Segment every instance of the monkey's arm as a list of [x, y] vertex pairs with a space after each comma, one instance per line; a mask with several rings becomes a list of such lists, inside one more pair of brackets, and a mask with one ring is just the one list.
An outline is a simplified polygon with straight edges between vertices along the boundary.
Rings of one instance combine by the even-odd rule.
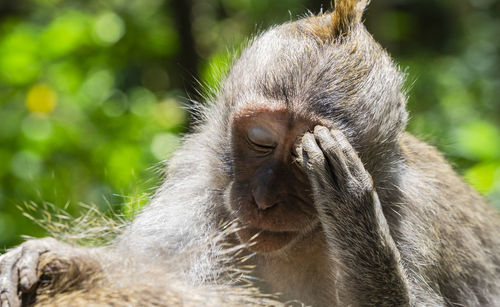
[[[89, 269], [91, 263], [95, 271], [100, 269], [99, 262], [101, 250], [97, 249], [79, 247], [75, 247], [58, 241], [52, 238], [45, 238], [43, 239], [36, 239], [28, 241], [0, 256], [0, 307], [16, 307], [21, 305], [20, 294], [23, 295], [23, 305], [28, 304], [25, 300], [30, 295], [25, 295], [33, 292], [38, 285], [42, 274], [64, 276], [66, 273], [76, 275], [75, 271], [67, 270], [69, 262], [76, 264], [83, 259], [85, 259], [85, 267]], [[74, 285], [76, 281], [72, 280], [73, 282], [69, 285]], [[48, 256], [51, 261], [46, 261]]]
[[392, 238], [370, 175], [365, 169], [356, 152], [341, 131], [334, 129], [330, 131], [323, 126], [316, 126], [313, 133], [306, 133], [302, 140], [302, 156], [299, 160], [307, 173], [312, 186], [314, 201], [326, 238], [330, 256], [336, 267], [340, 268], [342, 289], [352, 298], [354, 305], [365, 306], [402, 306], [409, 305], [408, 282], [401, 264], [400, 255]]

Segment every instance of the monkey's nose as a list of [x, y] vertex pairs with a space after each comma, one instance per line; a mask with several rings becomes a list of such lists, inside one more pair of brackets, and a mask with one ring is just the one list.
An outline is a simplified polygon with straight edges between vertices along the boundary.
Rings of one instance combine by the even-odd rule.
[[267, 187], [263, 185], [262, 185], [257, 186], [252, 192], [253, 199], [259, 210], [266, 210], [276, 205], [277, 201], [275, 197], [274, 198]]

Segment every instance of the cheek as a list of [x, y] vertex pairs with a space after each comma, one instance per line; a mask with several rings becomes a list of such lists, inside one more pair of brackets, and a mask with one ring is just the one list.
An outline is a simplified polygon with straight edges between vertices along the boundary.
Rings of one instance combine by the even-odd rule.
[[249, 183], [244, 183], [236, 181], [232, 181], [228, 186], [225, 191], [225, 207], [230, 213], [235, 214], [239, 216], [242, 212], [242, 208], [245, 208], [248, 203], [251, 199], [250, 187]]

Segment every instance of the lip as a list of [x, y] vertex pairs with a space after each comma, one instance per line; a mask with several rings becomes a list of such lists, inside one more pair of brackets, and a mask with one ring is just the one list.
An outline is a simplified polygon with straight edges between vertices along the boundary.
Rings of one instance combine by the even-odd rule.
[[270, 252], [278, 250], [288, 245], [298, 234], [298, 232], [284, 231], [283, 232], [277, 231], [271, 231], [248, 226], [244, 227], [238, 231], [238, 236], [242, 242], [249, 243], [248, 248], [249, 249], [256, 252]]
[[256, 205], [243, 206], [240, 210], [239, 221], [246, 227], [255, 231], [277, 233], [291, 233], [300, 232], [310, 224], [314, 217], [297, 208], [288, 208], [284, 204], [280, 204], [264, 211], [256, 209]]

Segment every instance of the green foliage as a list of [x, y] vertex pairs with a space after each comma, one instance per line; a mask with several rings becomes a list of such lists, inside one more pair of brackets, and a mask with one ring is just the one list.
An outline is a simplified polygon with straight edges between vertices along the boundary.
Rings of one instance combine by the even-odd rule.
[[[68, 214], [79, 216], [80, 202], [96, 204], [104, 210], [111, 207], [130, 217], [144, 204], [160, 180], [162, 162], [179, 145], [179, 133], [186, 131], [188, 115], [180, 106], [188, 104], [185, 92], [190, 77], [184, 72], [191, 62], [196, 69], [189, 72], [210, 90], [200, 89], [204, 95], [214, 89], [247, 38], [272, 24], [286, 21], [309, 10], [319, 12], [321, 1], [293, 0], [276, 1], [266, 0], [193, 0], [189, 11], [183, 17], [173, 0], [87, 0], [19, 0], [0, 5], [0, 247], [20, 243], [20, 234], [39, 236], [44, 231], [24, 217], [16, 206], [24, 202], [51, 203], [67, 208]], [[493, 1], [465, 0], [454, 2], [442, 0], [410, 0], [396, 5], [374, 0], [366, 14], [366, 26], [408, 73], [411, 117], [409, 130], [440, 148], [470, 183], [500, 208], [500, 70], [498, 30], [500, 26], [499, 4]], [[186, 35], [192, 35], [194, 56], [186, 59]], [[183, 33], [181, 18], [190, 18], [191, 30]], [[324, 1], [324, 9], [331, 1]]]
[[167, 84], [155, 84], [155, 74], [168, 76], [169, 72], [161, 67], [161, 62], [174, 61], [178, 46], [176, 31], [172, 29], [172, 21], [167, 12], [150, 11], [150, 3], [143, 2], [102, 4], [98, 1], [88, 1], [83, 5], [75, 1], [47, 2], [37, 0], [29, 10], [11, 14], [0, 22], [0, 157], [0, 244], [9, 246], [20, 241], [20, 234], [41, 235], [41, 230], [22, 216], [16, 205], [25, 202], [48, 202], [63, 206], [70, 202], [69, 213], [78, 214], [80, 202], [97, 204], [103, 208], [127, 205], [124, 211], [131, 215], [133, 207], [144, 203], [157, 184], [160, 176], [154, 169], [178, 144], [177, 134], [185, 129], [187, 116], [180, 108], [179, 86], [171, 87]]

